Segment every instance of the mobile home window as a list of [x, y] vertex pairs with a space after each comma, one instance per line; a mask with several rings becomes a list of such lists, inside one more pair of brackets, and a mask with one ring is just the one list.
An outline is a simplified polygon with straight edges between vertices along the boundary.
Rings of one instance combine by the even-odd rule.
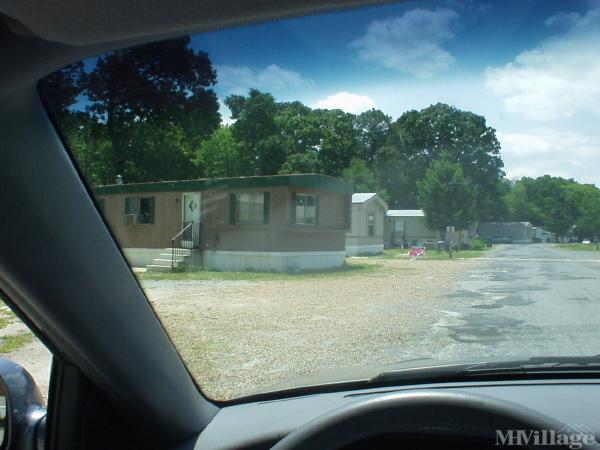
[[294, 211], [293, 223], [301, 225], [318, 225], [318, 196], [310, 194], [302, 194], [296, 193], [294, 196]]
[[375, 228], [375, 217], [374, 212], [369, 212], [368, 215], [368, 236], [372, 237], [375, 233], [374, 234]]
[[269, 192], [263, 193], [231, 193], [231, 215], [233, 224], [264, 224], [268, 223], [269, 205]]
[[155, 202], [154, 197], [127, 197], [125, 200], [125, 223], [132, 223], [131, 217], [135, 217], [135, 223], [154, 224]]

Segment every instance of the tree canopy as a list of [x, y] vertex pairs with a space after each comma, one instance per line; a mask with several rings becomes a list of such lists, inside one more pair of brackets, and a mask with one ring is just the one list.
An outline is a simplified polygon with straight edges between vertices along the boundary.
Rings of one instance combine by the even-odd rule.
[[600, 192], [596, 187], [547, 175], [510, 182], [505, 179], [496, 132], [482, 116], [441, 103], [419, 110], [409, 110], [394, 120], [376, 108], [356, 115], [339, 110], [315, 109], [298, 102], [279, 102], [271, 94], [252, 89], [245, 95], [231, 95], [224, 100], [231, 113], [232, 124], [222, 126], [217, 96], [213, 90], [219, 76], [206, 53], [193, 49], [189, 38], [185, 37], [106, 53], [92, 62], [73, 64], [47, 77], [40, 85], [43, 97], [89, 181], [94, 185], [113, 183], [119, 174], [128, 182], [158, 181], [202, 177], [221, 177], [294, 173], [320, 173], [343, 178], [354, 186], [355, 191], [377, 192], [394, 208], [423, 208], [430, 226], [443, 231], [447, 225], [465, 227], [477, 221], [502, 220], [529, 221], [558, 235], [575, 233], [579, 236], [599, 235]]
[[443, 237], [448, 226], [453, 226], [457, 229], [467, 229], [475, 219], [475, 210], [477, 198], [477, 194], [473, 187], [472, 179], [464, 175], [461, 165], [452, 161], [450, 154], [444, 153], [439, 160], [434, 161], [426, 171], [424, 178], [417, 182], [418, 194], [418, 200], [425, 214], [425, 222], [431, 229], [438, 230]]
[[518, 221], [528, 221], [549, 231], [563, 237], [573, 234], [581, 239], [586, 238], [600, 237], [600, 189], [593, 185], [579, 184], [575, 180], [546, 175], [536, 178], [524, 177], [516, 182], [507, 195], [507, 203], [512, 219]]
[[216, 73], [207, 54], [191, 49], [189, 36], [105, 53], [97, 59], [92, 70], [85, 72], [83, 64], [72, 65], [46, 78], [41, 84], [43, 95], [86, 174], [94, 183], [112, 183], [119, 174], [128, 182], [151, 181], [188, 178], [201, 175], [203, 170], [193, 163], [196, 148], [220, 125], [218, 98], [211, 88], [216, 82]]

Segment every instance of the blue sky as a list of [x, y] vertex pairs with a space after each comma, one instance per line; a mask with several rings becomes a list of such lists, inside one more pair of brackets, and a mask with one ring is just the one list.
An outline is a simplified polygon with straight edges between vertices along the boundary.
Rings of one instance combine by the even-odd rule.
[[536, 176], [548, 173], [600, 185], [600, 1], [509, 0], [481, 1], [454, 0], [415, 1], [313, 16], [197, 35], [193, 39], [193, 46], [208, 52], [218, 72], [217, 92], [221, 100], [232, 93], [244, 95], [250, 87], [270, 92], [279, 100], [299, 100], [310, 106], [338, 108], [357, 113], [375, 106], [396, 119], [406, 110], [423, 108], [439, 101], [484, 115], [496, 130], [502, 145], [502, 153], [508, 177]]

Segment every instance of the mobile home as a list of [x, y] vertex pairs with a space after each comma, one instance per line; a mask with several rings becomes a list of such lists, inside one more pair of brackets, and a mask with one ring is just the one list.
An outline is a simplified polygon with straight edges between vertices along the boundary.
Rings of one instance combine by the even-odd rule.
[[287, 271], [341, 267], [345, 259], [345, 235], [350, 226], [350, 217], [352, 186], [336, 178], [317, 174], [289, 175], [265, 176], [110, 185], [96, 188], [95, 193], [102, 210], [125, 254], [133, 266], [147, 266], [149, 270], [171, 270], [171, 263], [200, 264], [220, 270], [246, 270]]
[[351, 222], [351, 229], [346, 235], [346, 252], [348, 256], [352, 256], [364, 254], [377, 254], [382, 252], [384, 247], [383, 237], [384, 235], [384, 217], [387, 210], [387, 204], [375, 193], [354, 193], [352, 197]]

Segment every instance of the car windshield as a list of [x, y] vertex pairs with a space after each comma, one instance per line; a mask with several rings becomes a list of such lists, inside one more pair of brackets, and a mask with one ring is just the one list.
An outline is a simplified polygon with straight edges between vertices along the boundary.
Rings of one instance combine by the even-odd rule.
[[595, 355], [599, 353], [600, 287], [600, 172], [600, 3], [591, 1], [491, 0], [486, 2], [441, 0], [393, 3], [202, 33], [108, 52], [63, 68], [40, 81], [40, 92], [44, 103], [91, 189], [98, 207], [180, 355], [203, 392], [212, 399], [227, 400], [281, 389], [372, 377], [395, 367], [433, 366], [453, 361], [523, 360], [530, 357]]

